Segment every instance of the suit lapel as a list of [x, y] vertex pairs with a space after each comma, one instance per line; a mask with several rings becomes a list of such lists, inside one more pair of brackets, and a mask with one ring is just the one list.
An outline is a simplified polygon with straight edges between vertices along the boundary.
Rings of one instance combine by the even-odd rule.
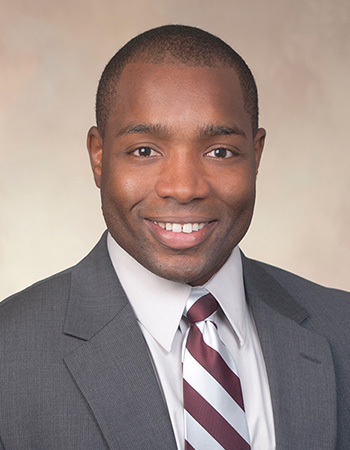
[[300, 306], [278, 282], [257, 263], [243, 258], [245, 282], [247, 297], [256, 325], [264, 357], [269, 381], [273, 409], [277, 449], [289, 450], [302, 448], [313, 449], [331, 449], [335, 448], [336, 430], [336, 407], [335, 378], [332, 358], [328, 342], [322, 337], [305, 327], [312, 328], [312, 321], [305, 309]]
[[174, 437], [167, 409], [161, 394], [144, 339], [131, 307], [118, 281], [106, 250], [104, 237], [89, 256], [73, 269], [71, 287], [71, 294], [65, 323], [64, 332], [85, 341], [64, 359], [71, 374], [90, 407], [110, 448], [157, 449], [176, 448]]

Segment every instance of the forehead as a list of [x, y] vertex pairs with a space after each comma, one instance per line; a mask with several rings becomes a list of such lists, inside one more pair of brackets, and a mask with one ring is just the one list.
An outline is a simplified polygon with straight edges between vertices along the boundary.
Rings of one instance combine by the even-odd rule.
[[113, 121], [113, 126], [124, 126], [129, 122], [141, 123], [146, 121], [151, 123], [155, 122], [171, 126], [181, 125], [184, 130], [195, 123], [202, 125], [216, 123], [234, 122], [242, 128], [242, 124], [236, 123], [242, 121], [250, 123], [249, 116], [245, 110], [242, 91], [236, 71], [232, 68], [190, 67], [183, 65], [172, 65], [145, 63], [129, 63], [124, 69], [117, 84], [115, 102], [110, 114], [109, 122]]

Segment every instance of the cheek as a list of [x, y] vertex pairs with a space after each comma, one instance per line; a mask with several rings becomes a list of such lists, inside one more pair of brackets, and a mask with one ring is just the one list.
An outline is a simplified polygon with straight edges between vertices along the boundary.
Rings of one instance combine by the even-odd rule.
[[135, 177], [131, 175], [126, 176], [126, 171], [121, 168], [117, 169], [111, 170], [102, 173], [101, 182], [101, 193], [102, 201], [110, 206], [113, 205], [118, 210], [127, 210], [132, 208], [134, 204], [138, 203], [141, 198], [143, 190], [139, 180]]
[[130, 200], [136, 202], [140, 201], [144, 195], [145, 189], [146, 187], [142, 180], [141, 176], [134, 176], [130, 175], [126, 176], [119, 180], [119, 187], [121, 195], [126, 201]]
[[216, 194], [230, 209], [234, 211], [241, 208], [250, 207], [250, 205], [254, 203], [255, 197], [255, 177], [248, 173], [244, 175], [233, 175], [222, 180], [221, 185], [216, 187]]

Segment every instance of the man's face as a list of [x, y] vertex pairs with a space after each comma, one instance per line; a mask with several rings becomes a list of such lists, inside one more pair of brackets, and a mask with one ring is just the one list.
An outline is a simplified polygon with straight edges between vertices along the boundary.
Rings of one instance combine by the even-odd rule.
[[165, 278], [194, 285], [205, 283], [225, 262], [233, 249], [245, 235], [251, 221], [255, 197], [255, 181], [265, 135], [261, 128], [253, 138], [251, 120], [245, 108], [238, 78], [233, 68], [188, 67], [181, 65], [158, 65], [143, 63], [129, 63], [120, 78], [116, 103], [108, 119], [103, 140], [94, 126], [89, 132], [88, 145], [96, 183], [101, 190], [103, 213], [110, 233], [120, 246], [151, 272]]

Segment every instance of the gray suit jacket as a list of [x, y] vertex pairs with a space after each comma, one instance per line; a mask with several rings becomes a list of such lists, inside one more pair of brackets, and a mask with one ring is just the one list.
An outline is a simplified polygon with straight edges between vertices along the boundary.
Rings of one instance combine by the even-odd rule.
[[[168, 413], [152, 367], [147, 347], [130, 305], [116, 276], [106, 249], [106, 240], [104, 236], [91, 253], [76, 266], [39, 283], [4, 301], [0, 306], [0, 448], [8, 450], [34, 450], [175, 449], [176, 445]], [[316, 285], [279, 269], [243, 258], [247, 298], [253, 313], [265, 358], [273, 405], [277, 450], [350, 450], [350, 392], [349, 385], [350, 303], [348, 294]]]

